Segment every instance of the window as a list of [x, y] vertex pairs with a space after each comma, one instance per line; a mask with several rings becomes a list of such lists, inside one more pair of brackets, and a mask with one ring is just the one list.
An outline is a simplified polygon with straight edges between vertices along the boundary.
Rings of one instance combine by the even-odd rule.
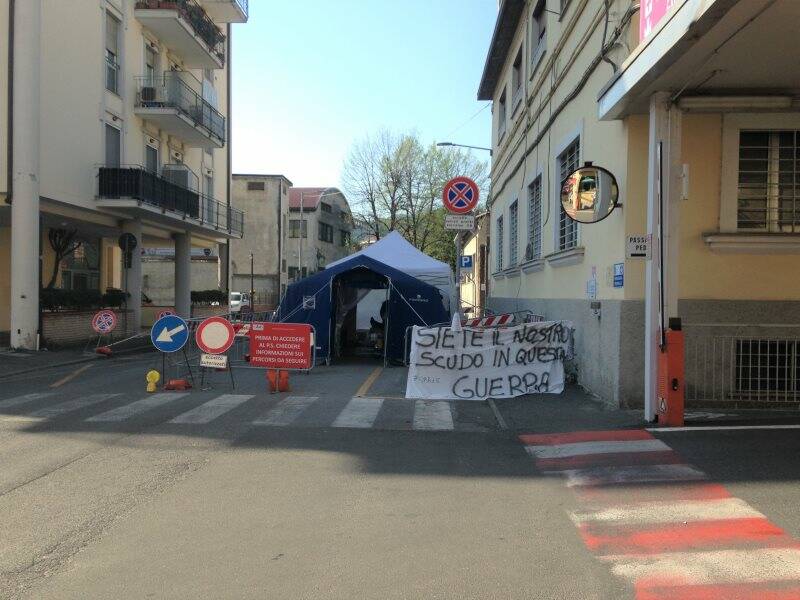
[[509, 228], [510, 238], [509, 267], [512, 267], [516, 265], [518, 261], [518, 202], [516, 199], [511, 205], [509, 209]]
[[321, 211], [324, 212], [328, 213], [332, 213], [332, 208], [330, 204], [321, 201], [320, 205]]
[[121, 163], [121, 130], [109, 124], [105, 124], [105, 167], [119, 168]]
[[211, 221], [213, 216], [212, 214], [213, 208], [214, 183], [213, 174], [203, 174], [203, 196], [201, 204], [202, 204], [202, 218], [207, 221]]
[[496, 271], [502, 271], [504, 267], [503, 258], [503, 217], [501, 216], [497, 218], [496, 225], [497, 232], [496, 233]]
[[325, 223], [319, 223], [318, 239], [324, 242], [333, 243], [333, 227]]
[[[559, 219], [558, 250], [561, 251], [571, 249], [577, 247], [578, 233], [577, 223], [568, 217], [561, 206], [560, 199], [557, 194], [556, 201], [559, 208]], [[570, 174], [579, 167], [580, 141], [576, 138], [558, 157], [559, 185], [557, 189], [562, 189], [560, 184]]]
[[531, 77], [535, 69], [545, 52], [546, 46], [546, 19], [545, 4], [544, 0], [540, 0], [536, 5], [532, 13], [530, 39], [530, 47]]
[[289, 222], [289, 238], [300, 238], [301, 224], [302, 222], [302, 236], [304, 239], [308, 237], [308, 220], [291, 219]]
[[523, 89], [523, 76], [522, 53], [522, 46], [520, 46], [513, 64], [512, 71], [512, 87], [513, 91], [512, 106], [512, 110], [515, 110], [523, 95], [522, 91]]
[[285, 272], [287, 271], [287, 263], [286, 259], [282, 259], [282, 271]]
[[340, 230], [340, 244], [342, 247], [346, 247], [350, 245], [350, 232], [345, 230]]
[[740, 230], [783, 233], [800, 233], [800, 130], [744, 130], [739, 133], [737, 213], [737, 226]]
[[265, 191], [265, 183], [262, 181], [247, 181], [247, 191]]
[[120, 68], [119, 61], [119, 38], [120, 22], [110, 13], [106, 11], [106, 46], [105, 50], [106, 64], [106, 89], [114, 93], [118, 93], [119, 89], [119, 72]]
[[148, 41], [145, 41], [145, 75], [151, 86], [155, 86], [155, 81], [158, 74], [158, 55], [156, 50], [152, 47]]
[[502, 138], [505, 133], [506, 129], [507, 111], [506, 96], [506, 92], [505, 88], [499, 99], [498, 104], [498, 139]]
[[288, 278], [291, 280], [296, 280], [300, 278], [303, 278], [307, 276], [307, 267], [302, 267], [302, 269], [297, 269], [299, 268], [291, 265], [288, 269]]
[[542, 236], [542, 181], [540, 175], [528, 186], [528, 235], [530, 250], [530, 254], [526, 255], [526, 259], [534, 260], [541, 258]]
[[99, 239], [89, 238], [78, 238], [81, 243], [75, 251], [63, 259], [61, 263], [61, 288], [68, 290], [100, 290], [100, 252], [101, 244]]
[[159, 155], [158, 140], [151, 138], [147, 138], [145, 145], [144, 152], [145, 163], [144, 166], [147, 171], [154, 174], [158, 174], [160, 162], [159, 161]]

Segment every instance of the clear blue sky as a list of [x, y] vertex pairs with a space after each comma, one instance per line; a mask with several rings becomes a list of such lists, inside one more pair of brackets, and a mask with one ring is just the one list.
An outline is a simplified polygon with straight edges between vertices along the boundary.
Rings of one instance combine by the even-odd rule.
[[[342, 164], [352, 143], [384, 127], [397, 132], [416, 131], [424, 142], [449, 141], [481, 146], [490, 146], [490, 107], [466, 123], [487, 102], [477, 102], [477, 90], [497, 12], [497, 0], [306, 0], [302, 2], [274, 2], [266, 0], [250, 0], [250, 22], [233, 26], [233, 172], [285, 174], [296, 186], [339, 185]], [[488, 161], [488, 152], [476, 152], [476, 156]]]

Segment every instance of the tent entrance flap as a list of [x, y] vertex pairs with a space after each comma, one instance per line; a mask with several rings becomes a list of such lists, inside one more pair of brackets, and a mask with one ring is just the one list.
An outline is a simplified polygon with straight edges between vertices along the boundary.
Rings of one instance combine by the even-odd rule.
[[366, 269], [355, 269], [336, 276], [332, 283], [332, 332], [331, 347], [334, 360], [353, 357], [385, 359], [386, 316], [388, 305], [390, 282], [386, 276]]

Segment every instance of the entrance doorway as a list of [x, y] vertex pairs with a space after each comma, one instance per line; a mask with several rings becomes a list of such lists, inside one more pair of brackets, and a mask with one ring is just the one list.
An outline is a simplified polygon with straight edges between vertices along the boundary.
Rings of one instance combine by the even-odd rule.
[[387, 277], [366, 269], [358, 269], [341, 274], [332, 281], [332, 295], [333, 327], [331, 331], [331, 343], [333, 360], [379, 360], [385, 363], [386, 353], [386, 340], [389, 316], [389, 281]]

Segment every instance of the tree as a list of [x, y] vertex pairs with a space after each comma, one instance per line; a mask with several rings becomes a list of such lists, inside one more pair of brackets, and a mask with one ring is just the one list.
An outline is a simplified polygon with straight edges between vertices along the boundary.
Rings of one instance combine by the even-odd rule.
[[48, 241], [55, 254], [55, 257], [51, 277], [45, 289], [50, 289], [54, 287], [58, 274], [60, 265], [63, 260], [77, 250], [83, 243], [79, 240], [74, 240], [77, 234], [77, 230], [53, 229], [49, 229], [48, 234]]
[[441, 195], [445, 183], [453, 177], [461, 175], [470, 177], [483, 189], [488, 180], [486, 163], [478, 160], [470, 153], [454, 147], [423, 146], [416, 134], [408, 133], [399, 136], [385, 130], [365, 138], [354, 145], [345, 163], [342, 178], [356, 221], [367, 234], [379, 239], [389, 231], [397, 230], [415, 247], [441, 260], [454, 263], [455, 248], [451, 249], [454, 232], [444, 230], [444, 212], [441, 206]]

